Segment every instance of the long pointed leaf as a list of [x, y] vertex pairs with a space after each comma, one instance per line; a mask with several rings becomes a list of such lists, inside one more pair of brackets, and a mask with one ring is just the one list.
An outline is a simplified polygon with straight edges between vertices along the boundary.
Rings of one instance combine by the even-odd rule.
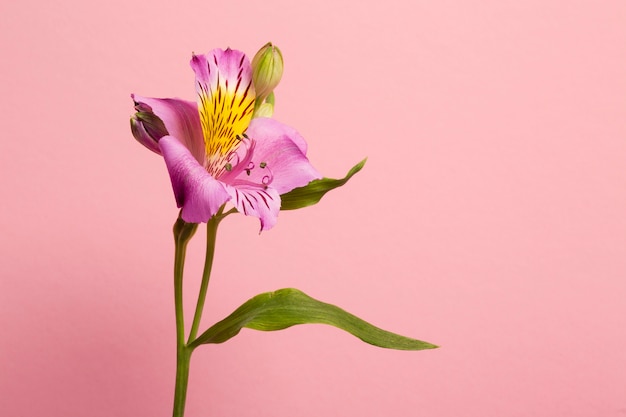
[[289, 288], [257, 295], [246, 302], [225, 319], [215, 324], [189, 345], [194, 348], [202, 344], [223, 343], [238, 334], [243, 327], [263, 331], [271, 331], [284, 329], [294, 325], [315, 323], [331, 325], [348, 332], [367, 343], [380, 347], [403, 350], [418, 350], [436, 348], [433, 344], [409, 338], [380, 329], [349, 313], [336, 306], [316, 300], [296, 289]]
[[353, 176], [363, 168], [367, 159], [364, 159], [354, 166], [347, 174], [344, 178], [340, 179], [323, 178], [318, 180], [314, 180], [305, 186], [297, 188], [287, 193], [281, 195], [281, 210], [293, 210], [313, 205], [319, 202], [322, 197], [329, 191], [344, 185]]

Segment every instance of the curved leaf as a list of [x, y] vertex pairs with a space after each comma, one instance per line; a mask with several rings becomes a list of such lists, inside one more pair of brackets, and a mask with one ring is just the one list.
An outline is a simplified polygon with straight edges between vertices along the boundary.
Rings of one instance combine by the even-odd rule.
[[336, 306], [316, 300], [296, 289], [289, 288], [257, 295], [249, 300], [227, 317], [210, 328], [189, 345], [194, 348], [202, 344], [217, 343], [223, 343], [238, 334], [243, 327], [263, 331], [271, 331], [284, 329], [294, 325], [314, 323], [331, 325], [348, 332], [367, 343], [384, 348], [404, 350], [418, 350], [436, 348], [433, 344], [409, 338], [380, 329], [347, 312]]
[[322, 197], [329, 191], [344, 185], [353, 176], [364, 167], [367, 158], [358, 163], [351, 169], [344, 178], [340, 179], [323, 178], [318, 180], [314, 180], [305, 186], [296, 188], [289, 192], [281, 195], [281, 210], [293, 210], [313, 205], [319, 202]]

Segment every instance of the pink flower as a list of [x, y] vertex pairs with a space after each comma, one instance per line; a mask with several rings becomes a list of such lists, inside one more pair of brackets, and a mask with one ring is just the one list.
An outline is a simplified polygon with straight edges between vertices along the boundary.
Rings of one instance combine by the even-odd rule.
[[169, 173], [178, 207], [182, 207], [182, 219], [190, 223], [206, 222], [227, 202], [231, 202], [240, 213], [260, 218], [261, 230], [267, 230], [275, 225], [280, 208], [281, 195], [321, 177], [306, 158], [306, 143], [296, 130], [270, 118], [252, 118], [255, 104], [255, 90], [250, 62], [243, 52], [229, 49], [216, 49], [205, 55], [193, 55], [191, 63], [196, 79], [197, 104], [179, 99], [148, 98], [132, 95], [137, 112], [131, 120], [131, 129], [136, 139], [149, 149], [163, 156]]

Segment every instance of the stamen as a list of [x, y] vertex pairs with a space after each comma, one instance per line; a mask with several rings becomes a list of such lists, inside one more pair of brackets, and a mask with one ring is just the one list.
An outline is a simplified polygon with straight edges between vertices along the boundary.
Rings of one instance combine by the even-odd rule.
[[255, 168], [255, 164], [251, 161], [250, 161], [246, 169], [245, 170], [246, 173], [249, 177], [251, 174], [251, 170]]
[[264, 169], [267, 165], [267, 163], [265, 162], [261, 162], [259, 165], [260, 168]]
[[237, 166], [239, 163], [240, 159], [239, 155], [236, 150], [235, 151], [231, 151], [227, 159], [228, 160], [228, 164], [227, 165], [233, 166]]

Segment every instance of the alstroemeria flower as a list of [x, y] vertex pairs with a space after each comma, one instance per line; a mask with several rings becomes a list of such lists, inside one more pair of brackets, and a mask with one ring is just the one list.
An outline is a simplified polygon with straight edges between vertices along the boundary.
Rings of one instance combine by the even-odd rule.
[[216, 49], [205, 55], [193, 55], [191, 64], [196, 80], [197, 103], [176, 99], [147, 98], [133, 95], [137, 112], [131, 122], [131, 129], [136, 139], [149, 149], [163, 156], [169, 173], [178, 207], [182, 207], [182, 219], [191, 223], [207, 222], [223, 204], [230, 201], [240, 213], [260, 218], [262, 231], [271, 228], [276, 222], [280, 207], [280, 195], [322, 177], [312, 166], [306, 157], [306, 142], [294, 129], [269, 118], [252, 118], [255, 102], [255, 91], [250, 63], [244, 52], [228, 49]]

